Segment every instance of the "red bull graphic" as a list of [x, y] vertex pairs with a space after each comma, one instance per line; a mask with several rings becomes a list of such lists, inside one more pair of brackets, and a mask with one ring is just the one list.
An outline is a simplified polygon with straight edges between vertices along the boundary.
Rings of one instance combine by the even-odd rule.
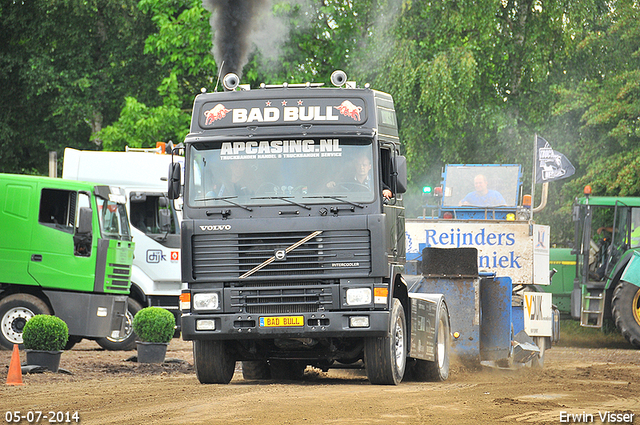
[[362, 107], [354, 105], [353, 103], [348, 100], [345, 100], [338, 106], [333, 107], [338, 110], [342, 115], [352, 118], [356, 121], [360, 121], [360, 112], [362, 111]]
[[205, 125], [209, 125], [218, 120], [225, 118], [226, 114], [230, 112], [230, 109], [226, 109], [224, 105], [218, 104], [211, 109], [204, 112], [206, 119]]
[[203, 126], [221, 128], [238, 125], [255, 124], [261, 125], [284, 124], [303, 122], [310, 122], [316, 124], [344, 124], [361, 123], [366, 120], [365, 103], [355, 98], [347, 100], [331, 99], [284, 99], [251, 102], [230, 100], [223, 103], [208, 103], [201, 109], [204, 116]]

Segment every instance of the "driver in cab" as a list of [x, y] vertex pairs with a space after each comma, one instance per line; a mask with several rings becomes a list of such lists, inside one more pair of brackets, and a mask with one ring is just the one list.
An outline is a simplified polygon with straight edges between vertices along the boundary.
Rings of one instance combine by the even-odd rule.
[[[371, 191], [373, 188], [373, 183], [370, 178], [369, 174], [372, 166], [369, 158], [365, 156], [360, 156], [354, 162], [354, 167], [352, 179], [346, 181], [358, 184], [367, 188]], [[391, 190], [383, 183], [383, 187], [382, 194], [385, 199], [389, 199], [393, 196]], [[326, 184], [326, 188], [335, 188], [337, 184], [335, 181], [331, 181]]]

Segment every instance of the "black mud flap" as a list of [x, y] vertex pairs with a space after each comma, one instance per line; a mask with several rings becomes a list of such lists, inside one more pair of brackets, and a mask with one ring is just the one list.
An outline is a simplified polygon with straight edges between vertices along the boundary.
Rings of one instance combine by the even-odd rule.
[[428, 247], [423, 249], [422, 254], [422, 274], [426, 277], [455, 277], [474, 278], [478, 276], [478, 254], [476, 248], [436, 248]]

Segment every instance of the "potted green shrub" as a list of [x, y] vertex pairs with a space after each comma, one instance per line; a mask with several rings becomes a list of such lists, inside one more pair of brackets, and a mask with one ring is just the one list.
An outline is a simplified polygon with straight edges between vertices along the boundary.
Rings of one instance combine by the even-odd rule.
[[68, 328], [65, 322], [61, 319], [55, 316], [47, 315], [36, 315], [27, 321], [23, 329], [23, 345], [26, 350], [27, 365], [36, 365], [45, 367], [54, 373], [58, 371], [61, 355], [68, 340]]
[[167, 348], [175, 332], [175, 319], [173, 314], [167, 310], [159, 307], [147, 307], [138, 311], [134, 317], [132, 324], [133, 330], [140, 340], [136, 342], [138, 355], [137, 358], [139, 363], [160, 363], [164, 362]]

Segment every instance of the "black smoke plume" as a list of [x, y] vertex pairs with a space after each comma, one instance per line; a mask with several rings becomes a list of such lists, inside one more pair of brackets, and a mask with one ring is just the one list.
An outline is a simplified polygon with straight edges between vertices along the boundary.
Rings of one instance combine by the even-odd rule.
[[211, 25], [214, 36], [213, 43], [214, 47], [213, 52], [218, 67], [223, 66], [222, 75], [233, 72], [241, 76], [243, 67], [247, 63], [252, 45], [252, 34], [256, 28], [261, 13], [270, 4], [270, 0], [203, 0], [203, 7], [212, 12]]

